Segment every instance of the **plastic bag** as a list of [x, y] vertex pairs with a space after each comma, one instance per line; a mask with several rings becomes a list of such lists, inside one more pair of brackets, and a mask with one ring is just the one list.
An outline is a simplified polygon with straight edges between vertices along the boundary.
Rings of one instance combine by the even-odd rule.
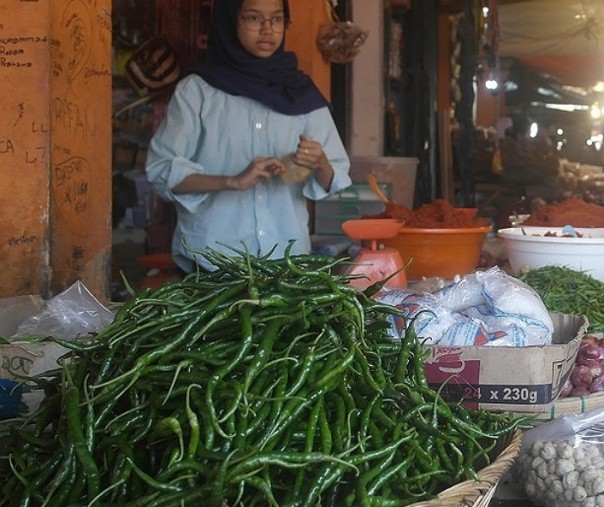
[[113, 313], [99, 302], [85, 286], [82, 282], [77, 281], [66, 290], [45, 302], [39, 312], [26, 318], [18, 327], [16, 332], [11, 338], [39, 336], [51, 336], [64, 339], [74, 339], [80, 336], [98, 331], [112, 322], [114, 317]]
[[[387, 291], [375, 297], [380, 301], [398, 307], [407, 319], [414, 318], [416, 333], [430, 345], [459, 346], [485, 345], [490, 346], [516, 346], [547, 345], [551, 344], [554, 328], [551, 316], [537, 293], [525, 283], [495, 267], [488, 270], [469, 274], [450, 284], [432, 293], [417, 294], [409, 290]], [[393, 324], [396, 334], [404, 331], [405, 327], [394, 317]]]
[[293, 159], [293, 155], [289, 155], [282, 160], [282, 161], [286, 170], [278, 175], [284, 182], [289, 183], [297, 183], [302, 182], [307, 180], [310, 174], [310, 170], [308, 168], [300, 166], [295, 163]]
[[[426, 339], [426, 344], [435, 344], [451, 326], [455, 325], [460, 320], [443, 303], [439, 298], [429, 293], [418, 293], [405, 289], [392, 289], [380, 293], [376, 298], [381, 302], [396, 307], [407, 318], [414, 318], [414, 329], [418, 336]], [[391, 330], [392, 338], [398, 338], [406, 331], [405, 317], [392, 315], [388, 317], [392, 325]]]
[[45, 341], [39, 342], [30, 338], [50, 336], [67, 340], [76, 340], [102, 329], [113, 321], [114, 315], [95, 298], [81, 282], [77, 281], [60, 294], [46, 301], [36, 297], [28, 297], [23, 299], [13, 298], [7, 301], [5, 311], [11, 310], [17, 317], [10, 327], [10, 345], [5, 345], [0, 350], [0, 361], [4, 368], [0, 373], [0, 420], [30, 413], [36, 410], [45, 395], [43, 390], [28, 384], [22, 377], [43, 376], [45, 372], [56, 369], [60, 358], [70, 351], [58, 343]]
[[604, 409], [597, 409], [581, 414], [571, 414], [537, 426], [525, 432], [520, 453], [512, 469], [512, 474], [522, 486], [527, 497], [537, 506], [550, 507], [604, 507]]

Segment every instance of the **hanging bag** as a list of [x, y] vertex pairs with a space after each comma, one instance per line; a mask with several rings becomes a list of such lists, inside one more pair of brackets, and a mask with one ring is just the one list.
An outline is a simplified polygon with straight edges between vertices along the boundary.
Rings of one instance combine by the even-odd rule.
[[325, 62], [341, 64], [351, 62], [360, 50], [360, 48], [365, 42], [368, 35], [368, 31], [364, 30], [350, 21], [341, 21], [331, 3], [327, 1], [331, 21], [321, 26], [316, 37], [316, 45]]

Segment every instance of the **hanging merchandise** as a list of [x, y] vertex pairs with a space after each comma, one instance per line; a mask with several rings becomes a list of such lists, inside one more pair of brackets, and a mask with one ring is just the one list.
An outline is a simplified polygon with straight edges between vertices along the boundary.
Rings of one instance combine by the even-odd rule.
[[352, 61], [355, 56], [359, 53], [361, 47], [365, 42], [368, 35], [368, 31], [361, 28], [350, 21], [341, 21], [338, 16], [332, 4], [326, 0], [326, 5], [330, 13], [331, 22], [320, 27], [316, 39], [316, 44], [325, 62], [332, 63], [347, 63]]
[[140, 96], [144, 96], [163, 91], [176, 83], [180, 76], [181, 70], [176, 54], [172, 47], [162, 38], [154, 35], [148, 39], [135, 51], [126, 64], [126, 75], [130, 84]]

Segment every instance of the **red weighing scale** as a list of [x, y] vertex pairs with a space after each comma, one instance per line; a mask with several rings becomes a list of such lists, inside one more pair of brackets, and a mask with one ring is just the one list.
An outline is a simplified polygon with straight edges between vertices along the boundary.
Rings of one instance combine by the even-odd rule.
[[378, 244], [378, 240], [395, 237], [403, 225], [398, 219], [384, 219], [353, 219], [345, 221], [341, 225], [343, 231], [350, 239], [363, 241], [369, 243], [369, 247], [362, 246], [360, 253], [354, 260], [354, 264], [347, 273], [353, 275], [365, 275], [359, 278], [353, 278], [350, 283], [358, 289], [363, 290], [371, 285], [384, 279], [396, 272], [386, 283], [386, 287], [395, 288], [407, 288], [407, 279], [402, 258], [398, 250]]

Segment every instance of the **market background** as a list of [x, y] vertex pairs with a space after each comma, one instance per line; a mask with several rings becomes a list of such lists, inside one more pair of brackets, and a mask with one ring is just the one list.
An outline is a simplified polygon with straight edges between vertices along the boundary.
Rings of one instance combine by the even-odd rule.
[[[481, 265], [505, 264], [505, 253], [494, 231], [507, 225], [510, 215], [526, 213], [541, 203], [574, 196], [602, 204], [602, 85], [602, 5], [595, 0], [405, 1], [332, 1], [338, 18], [354, 20], [369, 36], [350, 63], [326, 63], [307, 34], [310, 26], [316, 31], [334, 15], [326, 1], [291, 0], [295, 18], [288, 43], [334, 104], [334, 117], [353, 159], [355, 183], [347, 193], [311, 207], [311, 226], [316, 248], [345, 254], [351, 245], [339, 227], [344, 220], [381, 212], [383, 205], [367, 185], [367, 175], [374, 172], [389, 199], [414, 207], [444, 197], [459, 207], [475, 207], [495, 228], [485, 239]], [[0, 275], [2, 298], [37, 293], [49, 298], [80, 278], [104, 301], [127, 300], [122, 274], [134, 287], [155, 286], [176, 276], [168, 256], [175, 211], [152, 194], [144, 176], [145, 149], [169, 96], [169, 88], [156, 96], [135, 89], [127, 78], [126, 63], [146, 40], [157, 34], [170, 43], [183, 69], [203, 55], [211, 1], [155, 0], [153, 10], [146, 1], [115, 0], [97, 13], [84, 12], [83, 19], [101, 18], [105, 23], [96, 34], [97, 73], [111, 89], [110, 97], [84, 82], [84, 73], [61, 80], [66, 88], [43, 96], [38, 89], [10, 94], [0, 104], [5, 117], [16, 120], [2, 127], [3, 139], [28, 139], [28, 151], [3, 140], [0, 147], [10, 171], [0, 184], [2, 217], [6, 222], [0, 251], [12, 267]], [[75, 85], [80, 106], [91, 93], [106, 123], [87, 139], [74, 141], [68, 114], [30, 123], [36, 133], [18, 131], [20, 112], [43, 107], [59, 95], [70, 96], [68, 82]], [[9, 55], [9, 90], [58, 76], [62, 55], [49, 60], [41, 47], [36, 55], [23, 41]], [[84, 153], [88, 161], [77, 188], [90, 188], [88, 215], [83, 219], [78, 207], [58, 203], [63, 196], [49, 169]], [[33, 12], [36, 23], [12, 26], [0, 22], [0, 33], [7, 38], [32, 33], [59, 39], [45, 13]], [[516, 125], [527, 134], [528, 151], [507, 133]], [[53, 148], [46, 161], [31, 156], [42, 140]], [[28, 78], [17, 65], [33, 61], [38, 63]], [[15, 184], [15, 174], [32, 174], [31, 165], [37, 168], [31, 178]], [[8, 2], [0, 0], [0, 11], [14, 17]], [[105, 149], [90, 157], [100, 139]], [[15, 18], [32, 19], [31, 10]]]
[[[367, 174], [374, 172], [388, 196], [400, 205], [417, 206], [441, 197], [458, 206], [474, 206], [497, 227], [508, 226], [511, 213], [525, 213], [542, 202], [578, 196], [590, 202], [601, 202], [602, 160], [601, 96], [598, 71], [603, 61], [596, 28], [601, 21], [601, 6], [595, 2], [502, 1], [496, 2], [386, 2], [370, 7], [353, 2], [335, 2], [338, 19], [364, 20], [356, 24], [370, 34], [350, 63], [326, 63], [313, 45], [299, 40], [298, 25], [325, 24], [324, 2], [316, 2], [294, 13], [302, 22], [292, 24], [289, 43], [299, 54], [302, 66], [318, 78], [325, 94], [332, 97], [336, 121], [353, 159], [353, 187], [335, 198], [311, 205], [311, 227], [317, 247], [333, 242], [341, 251], [342, 221], [379, 212], [384, 208], [367, 184]], [[119, 297], [119, 278], [115, 277], [116, 268], [125, 270], [136, 280], [144, 276], [155, 259], [161, 265], [163, 258], [149, 256], [168, 253], [174, 210], [154, 197], [142, 173], [146, 143], [161, 113], [162, 99], [132, 106], [138, 100], [120, 67], [133, 51], [132, 39], [144, 38], [142, 26], [159, 23], [161, 34], [178, 50], [183, 67], [198, 57], [204, 36], [184, 32], [175, 17], [166, 23], [168, 6], [157, 5], [157, 19], [134, 19], [129, 1], [113, 5], [114, 24], [124, 34], [113, 39], [118, 75], [114, 75], [113, 166], [113, 297]], [[208, 4], [198, 6], [195, 12], [182, 1], [178, 12], [200, 20], [201, 30], [206, 30]], [[486, 255], [503, 255], [498, 240], [490, 236], [485, 244]], [[513, 129], [522, 129], [531, 142], [520, 142], [509, 135]], [[463, 39], [468, 25], [474, 26], [472, 39]], [[419, 26], [431, 27], [429, 34], [420, 33]], [[418, 101], [426, 107], [413, 108]]]
[[[603, 12], [597, 2], [537, 1], [474, 2], [474, 7], [493, 8], [488, 16], [473, 21], [488, 25], [476, 44], [475, 53], [468, 55], [468, 41], [461, 36], [468, 14], [467, 3], [443, 2], [433, 11], [417, 2], [384, 2], [384, 15], [354, 16], [363, 8], [353, 2], [339, 2], [338, 11], [344, 18], [369, 20], [369, 43], [349, 66], [332, 65], [332, 91], [339, 128], [355, 155], [366, 155], [352, 162], [359, 174], [350, 193], [330, 202], [315, 204], [312, 224], [317, 251], [324, 251], [326, 246], [346, 255], [348, 241], [337, 226], [346, 219], [379, 213], [384, 207], [367, 188], [364, 171], [376, 173], [389, 197], [401, 204], [413, 207], [442, 195], [458, 206], [475, 206], [494, 224], [494, 233], [486, 236], [481, 257], [481, 265], [506, 264], [506, 252], [495, 230], [509, 225], [509, 215], [527, 213], [539, 202], [574, 197], [601, 204], [602, 128], [598, 109], [604, 57], [597, 40]], [[442, 31], [450, 34], [450, 41], [432, 83], [439, 90], [438, 125], [433, 125], [424, 117], [424, 129], [439, 136], [439, 153], [418, 150], [411, 139], [419, 134], [410, 128], [413, 115], [408, 104], [422, 95], [409, 79], [413, 72], [429, 69], [427, 61], [418, 61], [419, 44], [428, 55], [430, 41], [419, 41], [412, 23], [420, 18]], [[494, 507], [532, 507], [510, 474], [504, 475], [490, 504]], [[363, 98], [371, 105], [363, 110], [358, 97], [350, 116], [350, 96], [363, 95], [353, 74], [372, 72], [385, 95], [378, 101], [378, 120], [371, 94]], [[130, 232], [119, 226], [114, 254], [132, 275], [153, 284], [146, 270], [129, 255], [121, 256]], [[535, 142], [531, 150], [520, 153], [505, 131], [520, 122]], [[384, 56], [381, 84], [368, 60], [373, 43]], [[382, 167], [392, 164], [407, 187], [413, 185], [413, 193], [401, 194], [400, 187], [393, 190], [389, 172]], [[377, 144], [375, 128], [366, 138], [355, 117], [362, 115], [385, 133]], [[473, 119], [464, 118], [463, 109], [468, 107], [468, 80], [476, 85]], [[540, 173], [534, 178], [526, 174], [527, 169]], [[135, 241], [142, 256], [146, 247]], [[384, 37], [377, 43], [374, 36], [377, 32]], [[464, 68], [470, 63], [475, 72]], [[396, 162], [385, 158], [402, 157]]]

